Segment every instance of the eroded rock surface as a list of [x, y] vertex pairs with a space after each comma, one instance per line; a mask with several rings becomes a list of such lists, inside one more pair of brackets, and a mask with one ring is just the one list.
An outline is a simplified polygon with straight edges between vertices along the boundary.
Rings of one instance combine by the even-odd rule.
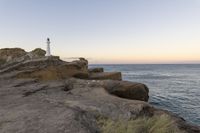
[[[95, 133], [101, 132], [101, 128], [98, 124], [97, 119], [100, 117], [104, 117], [109, 118], [115, 120], [120, 119], [127, 120], [132, 119], [136, 119], [142, 116], [150, 117], [154, 115], [159, 115], [164, 113], [169, 114], [168, 112], [156, 109], [147, 103], [142, 101], [134, 100], [130, 100], [111, 95], [109, 93], [103, 86], [103, 85], [113, 81], [84, 80], [76, 79], [71, 79], [59, 81], [43, 82], [33, 79], [15, 79], [5, 80], [1, 79], [0, 83], [0, 132], [5, 133], [14, 133], [18, 132], [23, 133], [71, 133]], [[177, 121], [176, 125], [185, 131], [191, 133], [196, 133], [200, 131], [198, 127], [195, 127], [188, 124], [185, 121], [178, 117], [174, 117], [174, 120]], [[65, 91], [66, 83], [72, 85], [71, 89]]]
[[141, 83], [136, 83], [125, 81], [115, 81], [107, 80], [109, 81], [105, 81], [104, 86], [107, 91], [111, 94], [124, 98], [135, 100], [148, 101], [149, 98], [148, 93], [149, 95], [149, 90], [147, 86]]
[[6, 63], [17, 60], [19, 58], [26, 55], [26, 51], [20, 48], [3, 48], [5, 49], [0, 49], [0, 66], [4, 65]]
[[74, 77], [84, 79], [106, 79], [121, 80], [121, 72], [100, 72], [104, 70], [96, 68], [92, 69], [94, 70], [88, 69], [88, 62], [87, 60], [83, 58], [79, 58], [79, 60], [76, 60], [71, 62], [67, 62], [60, 60], [60, 58], [56, 56], [45, 57], [46, 52], [40, 48], [36, 48], [36, 49], [30, 52], [26, 52], [25, 50], [18, 48], [11, 48], [7, 49], [0, 49], [0, 74], [10, 73], [13, 77], [20, 78], [38, 78], [42, 80], [53, 80], [62, 79], [70, 77]]
[[5, 49], [0, 49], [0, 68], [3, 67], [11, 66], [12, 65], [25, 61], [25, 60], [36, 59], [43, 57], [45, 57], [46, 51], [42, 50], [41, 48], [37, 48], [34, 50], [30, 52], [26, 52], [26, 51], [20, 48], [3, 48]]
[[92, 68], [88, 69], [89, 73], [99, 73], [104, 72], [104, 68]]
[[65, 132], [70, 133], [74, 132], [75, 133], [88, 133], [101, 132], [96, 122], [96, 117], [102, 115], [108, 116], [113, 118], [117, 118], [121, 117], [127, 119], [131, 117], [137, 117], [138, 115], [142, 115], [143, 110], [148, 104], [143, 102], [135, 101], [133, 105], [137, 108], [131, 108], [131, 101], [124, 100], [117, 97], [111, 96], [97, 83], [91, 81], [79, 80], [72, 79], [69, 83], [73, 83], [73, 89], [69, 91], [63, 91], [64, 86], [63, 82], [59, 81], [54, 81], [41, 83], [36, 80], [24, 80], [1, 80], [0, 95], [0, 124], [0, 132], [13, 133], [20, 132], [25, 133], [29, 132], [30, 133], [63, 133]]
[[36, 49], [33, 53], [40, 53], [33, 57], [28, 54], [23, 55], [6, 63], [0, 68], [0, 133], [101, 133], [102, 129], [98, 122], [99, 118], [105, 118], [114, 120], [120, 120], [127, 121], [131, 119], [137, 119], [141, 117], [146, 117], [159, 116], [163, 114], [169, 115], [172, 119], [174, 124], [183, 132], [194, 133], [200, 133], [200, 128], [197, 126], [190, 125], [181, 118], [167, 111], [155, 108], [147, 103], [149, 90], [146, 85], [139, 83], [134, 83], [125, 81], [121, 81], [121, 73], [110, 73], [102, 72], [102, 70], [88, 71], [88, 62], [84, 58], [71, 62], [66, 62], [59, 59], [60, 58], [55, 56], [47, 57], [43, 57], [44, 51]]
[[122, 77], [121, 72], [92, 72], [94, 73], [89, 73], [89, 79], [102, 80], [110, 79], [115, 80], [122, 80]]

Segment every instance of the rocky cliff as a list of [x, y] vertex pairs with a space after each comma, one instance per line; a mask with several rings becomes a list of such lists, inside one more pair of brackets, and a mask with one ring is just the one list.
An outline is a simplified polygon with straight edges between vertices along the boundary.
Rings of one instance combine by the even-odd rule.
[[200, 133], [200, 127], [189, 124], [183, 119], [167, 111], [156, 108], [147, 103], [149, 90], [147, 86], [141, 83], [135, 83], [122, 80], [120, 72], [111, 72], [113, 73], [104, 72], [103, 68], [88, 69], [88, 61], [83, 58], [72, 62], [66, 62], [59, 59], [60, 58], [55, 56], [49, 57], [44, 57], [45, 53], [42, 49], [37, 49], [31, 52], [27, 52], [21, 49], [0, 49], [0, 60], [2, 60], [0, 68], [0, 132], [5, 133], [82, 133], [124, 133], [129, 132], [138, 133], [145, 132], [143, 133], [153, 132], [165, 133], [177, 132]]
[[20, 48], [3, 48], [5, 49], [0, 49], [0, 67], [6, 64], [21, 62], [25, 60], [32, 59], [41, 58], [39, 57], [44, 57], [46, 53], [45, 51], [39, 48], [36, 49], [30, 52], [26, 52], [26, 51]]

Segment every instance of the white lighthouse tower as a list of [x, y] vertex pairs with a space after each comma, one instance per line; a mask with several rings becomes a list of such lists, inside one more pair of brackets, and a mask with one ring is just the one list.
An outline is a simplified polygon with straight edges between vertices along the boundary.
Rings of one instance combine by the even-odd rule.
[[47, 57], [51, 56], [50, 45], [50, 40], [51, 39], [47, 38], [47, 44], [46, 55]]

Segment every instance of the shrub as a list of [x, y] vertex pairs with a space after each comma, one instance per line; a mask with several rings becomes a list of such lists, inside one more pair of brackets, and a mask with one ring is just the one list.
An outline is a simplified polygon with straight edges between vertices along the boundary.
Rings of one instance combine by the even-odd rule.
[[167, 115], [160, 115], [162, 116], [145, 117], [141, 117], [134, 120], [130, 120], [126, 121], [124, 120], [120, 120], [114, 121], [110, 119], [101, 118], [97, 120], [97, 122], [102, 130], [103, 133], [184, 133], [180, 131], [172, 119]]

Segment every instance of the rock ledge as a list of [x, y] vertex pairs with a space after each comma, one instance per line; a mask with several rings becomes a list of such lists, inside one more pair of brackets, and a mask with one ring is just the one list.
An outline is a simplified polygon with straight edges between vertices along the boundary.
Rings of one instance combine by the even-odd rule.
[[58, 56], [45, 57], [45, 52], [40, 49], [33, 50], [32, 52], [27, 52], [21, 49], [0, 49], [0, 75], [0, 132], [4, 133], [14, 133], [18, 132], [23, 133], [98, 133], [103, 132], [99, 119], [116, 121], [117, 120], [122, 120], [127, 123], [130, 120], [136, 120], [143, 117], [151, 119], [155, 116], [162, 119], [163, 114], [169, 116], [172, 124], [178, 128], [179, 132], [198, 133], [200, 132], [200, 128], [196, 126], [187, 123], [184, 119], [164, 110], [158, 109], [147, 103], [149, 90], [147, 86], [141, 83], [135, 83], [126, 81], [122, 81], [121, 72], [115, 72], [109, 73], [100, 68], [88, 69], [88, 61], [83, 58], [71, 62], [61, 61]]

